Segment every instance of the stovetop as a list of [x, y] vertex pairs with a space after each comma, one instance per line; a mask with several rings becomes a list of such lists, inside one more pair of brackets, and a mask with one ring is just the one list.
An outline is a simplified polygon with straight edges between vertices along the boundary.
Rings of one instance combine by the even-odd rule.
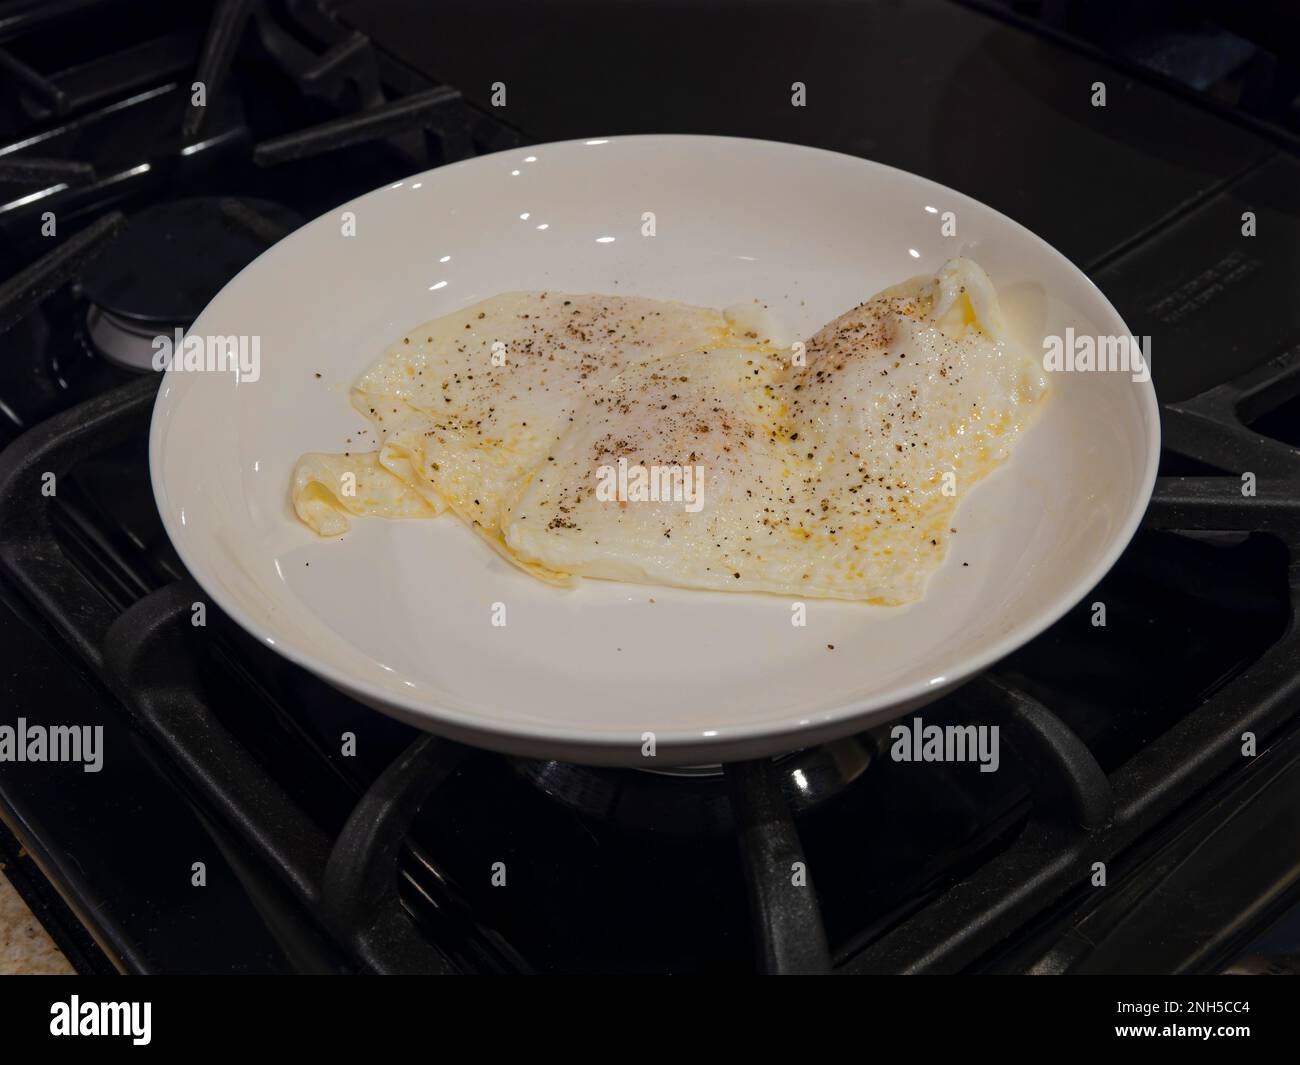
[[[1234, 121], [1070, 46], [957, 4], [574, 5], [568, 19], [526, 4], [325, 3], [177, 5], [85, 1], [73, 20], [0, 10], [0, 443], [0, 638], [8, 649], [0, 723], [102, 724], [104, 768], [0, 762], [0, 859], [80, 971], [849, 971], [1218, 971], [1238, 957], [1294, 902], [1300, 759], [1300, 651], [1294, 626], [1300, 532], [1300, 168], [1288, 136]], [[950, 184], [1025, 223], [1086, 269], [1138, 334], [1150, 334], [1166, 444], [1158, 487], [1143, 529], [1112, 573], [1057, 625], [977, 680], [922, 711], [926, 723], [999, 723], [1007, 740], [1000, 768], [892, 761], [886, 729], [778, 759], [685, 776], [604, 770], [509, 758], [437, 740], [359, 706], [261, 646], [211, 608], [202, 640], [188, 621], [198, 590], [165, 540], [150, 491], [145, 443], [157, 377], [121, 366], [124, 337], [184, 327], [226, 276], [297, 224], [395, 177], [502, 147], [566, 137], [668, 130], [768, 137], [864, 155]], [[816, 890], [785, 891], [791, 861], [805, 861]], [[791, 82], [807, 84], [808, 107], [789, 107]], [[1109, 87], [1104, 110], [1089, 103], [1096, 81]], [[1107, 603], [1107, 626], [1092, 625], [1092, 603]], [[191, 106], [194, 81], [208, 87], [206, 107]], [[185, 237], [222, 254], [189, 255]]]

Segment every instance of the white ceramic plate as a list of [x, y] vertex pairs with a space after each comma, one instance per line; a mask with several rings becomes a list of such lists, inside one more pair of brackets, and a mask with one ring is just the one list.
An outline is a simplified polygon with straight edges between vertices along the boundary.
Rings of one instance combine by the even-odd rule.
[[[922, 601], [902, 609], [811, 599], [805, 628], [792, 627], [790, 601], [780, 597], [674, 590], [590, 580], [561, 591], [512, 570], [453, 518], [418, 521], [355, 520], [346, 540], [320, 541], [292, 516], [288, 488], [291, 467], [303, 451], [338, 451], [362, 423], [348, 404], [347, 389], [380, 350], [414, 324], [506, 290], [533, 289], [625, 293], [719, 307], [761, 297], [804, 336], [883, 287], [962, 254], [976, 259], [995, 280], [1014, 329], [1036, 351], [1046, 334], [1128, 334], [1116, 310], [1069, 261], [1023, 227], [958, 192], [900, 171], [844, 155], [771, 142], [691, 136], [648, 136], [551, 144], [501, 153], [434, 170], [373, 192], [301, 228], [249, 265], [205, 308], [191, 334], [260, 337], [261, 379], [236, 385], [232, 374], [168, 371], [151, 424], [154, 492], [169, 535], [191, 573], [230, 616], [279, 652], [379, 710], [453, 738], [513, 753], [583, 762], [657, 767], [759, 756], [843, 735], [931, 700], [1039, 633], [1078, 601], [1111, 566], [1135, 531], [1153, 486], [1160, 449], [1153, 388], [1122, 373], [1057, 373], [1047, 407], [1006, 464], [959, 505], [952, 551]], [[507, 604], [507, 626], [491, 625], [494, 603]], [[956, 212], [957, 235], [942, 235], [943, 213]], [[656, 236], [641, 235], [647, 211], [655, 214]], [[642, 755], [646, 733], [655, 736], [655, 758]]]

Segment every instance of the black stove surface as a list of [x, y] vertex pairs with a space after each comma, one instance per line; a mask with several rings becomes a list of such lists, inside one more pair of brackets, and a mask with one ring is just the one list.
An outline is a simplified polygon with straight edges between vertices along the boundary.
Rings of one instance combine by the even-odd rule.
[[[75, 29], [0, 15], [0, 44], [29, 74], [0, 81], [0, 276], [0, 377], [0, 531], [0, 638], [10, 653], [0, 686], [6, 722], [103, 724], [104, 770], [0, 762], [0, 856], [74, 963], [84, 971], [720, 971], [771, 970], [1218, 971], [1295, 898], [1294, 837], [1276, 796], [1300, 796], [1300, 661], [1294, 632], [1300, 403], [1300, 182], [1289, 146], [1070, 47], [954, 3], [571, 4], [566, 17], [522, 3], [383, 3], [220, 4], [213, 18], [172, 5], [88, 3]], [[256, 643], [212, 608], [201, 640], [188, 621], [201, 596], [165, 540], [149, 488], [145, 442], [155, 380], [113, 363], [86, 325], [94, 307], [140, 322], [188, 324], [213, 278], [204, 271], [179, 298], [128, 266], [160, 213], [167, 233], [225, 233], [234, 247], [218, 275], [295, 224], [400, 175], [519, 142], [645, 131], [706, 132], [794, 141], [866, 156], [945, 182], [1019, 219], [1085, 268], [1137, 332], [1150, 334], [1168, 444], [1148, 522], [1111, 575], [1062, 621], [986, 675], [924, 711], [926, 723], [1000, 723], [1009, 749], [999, 770], [891, 761], [886, 731], [712, 775], [628, 773], [512, 759], [439, 741], [359, 706]], [[1251, 862], [1226, 849], [1192, 847], [1252, 810]], [[793, 899], [772, 872], [805, 859], [817, 891]], [[1123, 908], [1088, 887], [1093, 861], [1107, 862]], [[187, 103], [197, 70], [219, 87], [200, 116]], [[1258, 734], [1258, 756], [1240, 757], [1242, 731]], [[789, 106], [793, 81], [807, 84], [808, 107]], [[1090, 603], [1108, 603], [1108, 626], [1092, 626]], [[1236, 490], [1246, 470], [1260, 478], [1256, 497]], [[38, 487], [48, 470], [60, 475], [52, 501]], [[1168, 898], [1200, 900], [1174, 921]], [[1109, 88], [1105, 109], [1090, 105], [1094, 82]], [[58, 234], [41, 236], [44, 211], [55, 211]], [[193, 862], [206, 864], [206, 887], [191, 886]], [[343, 734], [356, 735], [356, 757], [339, 753]], [[1247, 210], [1259, 235], [1240, 235]]]

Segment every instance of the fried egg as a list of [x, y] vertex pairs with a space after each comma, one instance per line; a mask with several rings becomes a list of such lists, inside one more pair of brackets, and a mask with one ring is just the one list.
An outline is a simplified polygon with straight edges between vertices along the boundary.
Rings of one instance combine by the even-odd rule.
[[567, 427], [584, 399], [629, 365], [668, 354], [740, 339], [723, 312], [678, 303], [633, 297], [513, 291], [422, 324], [397, 340], [352, 388], [352, 405], [373, 424], [383, 446], [375, 452], [303, 456], [293, 474], [292, 500], [297, 516], [321, 536], [340, 536], [348, 527], [348, 514], [423, 518], [450, 508], [507, 559], [548, 580], [564, 579], [538, 563], [524, 563], [501, 546], [501, 518]]
[[[896, 285], [841, 315], [801, 345], [777, 346], [774, 328], [752, 326], [756, 315], [713, 311], [658, 301], [549, 293], [510, 293], [424, 325], [391, 347], [354, 388], [353, 404], [374, 421], [384, 447], [367, 456], [305, 456], [294, 478], [294, 503], [300, 517], [323, 535], [335, 535], [346, 513], [425, 518], [445, 507], [473, 525], [505, 558], [555, 583], [580, 576], [693, 588], [860, 600], [893, 605], [916, 601], [948, 552], [958, 500], [1005, 458], [1047, 391], [1043, 370], [1008, 337], [991, 281], [974, 262], [956, 258], [937, 272]], [[335, 491], [338, 475], [352, 469], [360, 486], [345, 502]]]
[[346, 514], [392, 518], [423, 518], [433, 516], [444, 508], [436, 498], [428, 498], [409, 482], [396, 475], [381, 463], [382, 451], [356, 454], [309, 453], [300, 458], [294, 470], [292, 492], [295, 510], [301, 520], [322, 536], [338, 536], [350, 527]]

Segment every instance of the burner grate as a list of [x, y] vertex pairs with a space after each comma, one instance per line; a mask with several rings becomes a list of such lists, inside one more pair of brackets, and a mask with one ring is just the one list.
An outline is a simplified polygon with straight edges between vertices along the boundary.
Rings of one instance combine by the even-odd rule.
[[[364, 34], [344, 26], [321, 5], [293, 4], [288, 12], [260, 0], [220, 0], [213, 6], [205, 36], [192, 27], [171, 28], [182, 16], [174, 9], [159, 11], [154, 39], [122, 42], [117, 22], [106, 35], [114, 50], [53, 73], [46, 69], [64, 60], [57, 40], [47, 32], [60, 12], [0, 27], [0, 89], [15, 90], [22, 104], [15, 132], [24, 130], [23, 115], [53, 122], [38, 133], [0, 145], [0, 188], [0, 221], [22, 243], [31, 239], [34, 215], [52, 209], [62, 223], [84, 210], [122, 202], [173, 183], [189, 189], [220, 171], [228, 181], [233, 160], [264, 170], [309, 159], [325, 152], [381, 143], [401, 174], [524, 143], [524, 137], [500, 119], [466, 102], [457, 89], [431, 83], [382, 54]], [[50, 38], [27, 50], [41, 58], [26, 61], [7, 42], [38, 30]], [[354, 158], [350, 164], [372, 175], [365, 192], [391, 168]], [[190, 91], [196, 81], [205, 87], [201, 102]], [[84, 0], [72, 8], [92, 9], [98, 5]], [[0, 107], [0, 135], [9, 123]], [[245, 108], [244, 100], [257, 100], [257, 108]]]
[[111, 212], [63, 243], [29, 267], [0, 285], [0, 335], [13, 328], [27, 313], [74, 277], [77, 273], [121, 228], [126, 218], [119, 212]]

